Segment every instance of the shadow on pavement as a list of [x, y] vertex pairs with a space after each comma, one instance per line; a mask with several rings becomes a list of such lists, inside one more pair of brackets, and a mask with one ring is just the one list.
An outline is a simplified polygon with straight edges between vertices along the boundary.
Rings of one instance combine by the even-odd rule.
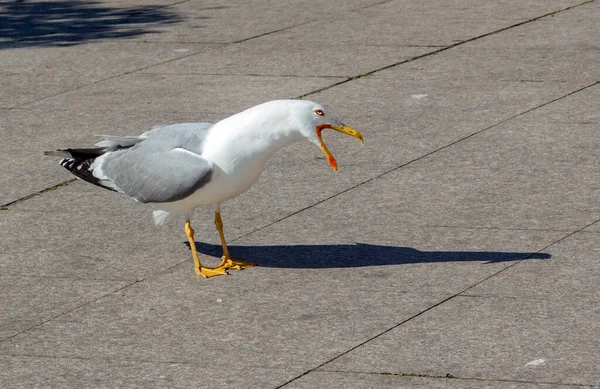
[[[336, 268], [425, 263], [458, 262], [470, 261], [488, 263], [493, 263], [529, 259], [548, 259], [552, 255], [544, 253], [520, 252], [455, 251], [421, 251], [408, 247], [386, 246], [358, 243], [347, 245], [308, 245], [254, 246], [229, 246], [229, 250], [233, 258], [255, 263], [265, 267], [292, 268]], [[196, 242], [198, 252], [207, 255], [220, 255], [222, 246]]]
[[150, 29], [153, 25], [171, 24], [182, 20], [176, 13], [153, 6], [144, 6], [117, 8], [109, 7], [97, 1], [80, 1], [74, 0], [58, 1], [37, 1], [17, 0], [0, 3], [0, 49], [16, 47], [43, 46], [69, 46], [89, 41], [110, 38], [127, 38], [143, 34], [156, 33]]

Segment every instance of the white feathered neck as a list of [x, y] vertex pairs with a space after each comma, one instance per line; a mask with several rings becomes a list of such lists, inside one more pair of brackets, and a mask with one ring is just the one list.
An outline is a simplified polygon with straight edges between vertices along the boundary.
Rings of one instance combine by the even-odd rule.
[[271, 155], [281, 148], [295, 141], [303, 139], [301, 131], [302, 125], [298, 119], [302, 115], [297, 115], [298, 111], [306, 105], [307, 101], [287, 100], [278, 100], [262, 104], [251, 108], [222, 120], [214, 125], [210, 130], [204, 145], [203, 157], [214, 162], [226, 171], [234, 168], [241, 163], [253, 162], [258, 163], [265, 163]]

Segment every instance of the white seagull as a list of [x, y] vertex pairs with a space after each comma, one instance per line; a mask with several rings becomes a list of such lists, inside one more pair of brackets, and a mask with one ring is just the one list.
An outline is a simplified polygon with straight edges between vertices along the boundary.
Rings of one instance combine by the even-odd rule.
[[[186, 216], [185, 231], [191, 247], [196, 273], [205, 277], [228, 274], [227, 269], [243, 269], [254, 265], [230, 258], [224, 236], [220, 210], [221, 203], [246, 191], [258, 180], [269, 158], [279, 149], [297, 140], [307, 139], [321, 148], [332, 168], [337, 171], [337, 163], [322, 140], [321, 133], [323, 129], [332, 129], [352, 136], [364, 143], [361, 134], [330, 115], [324, 107], [314, 102], [303, 100], [277, 100], [258, 105], [215, 123], [185, 123], [156, 127], [138, 136], [101, 136], [105, 139], [89, 149], [66, 149], [46, 152], [45, 154], [64, 157], [60, 164], [79, 178], [103, 188], [122, 193], [141, 203], [153, 203], [157, 209], [152, 213], [156, 224], [163, 225], [174, 215]], [[194, 209], [203, 205], [213, 205], [215, 216], [214, 220], [222, 245], [222, 263], [213, 268], [202, 266], [198, 256], [194, 240], [194, 231], [189, 223]]]

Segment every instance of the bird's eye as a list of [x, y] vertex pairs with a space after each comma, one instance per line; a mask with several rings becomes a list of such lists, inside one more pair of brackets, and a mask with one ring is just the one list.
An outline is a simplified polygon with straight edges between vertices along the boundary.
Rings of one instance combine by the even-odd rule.
[[317, 116], [324, 116], [324, 114], [323, 110], [319, 109], [317, 109], [314, 111]]

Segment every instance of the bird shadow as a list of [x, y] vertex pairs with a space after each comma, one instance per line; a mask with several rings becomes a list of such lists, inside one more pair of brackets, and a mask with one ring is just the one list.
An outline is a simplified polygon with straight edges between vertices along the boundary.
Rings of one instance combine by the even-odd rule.
[[[6, 48], [36, 46], [70, 46], [85, 42], [110, 38], [130, 38], [141, 34], [156, 33], [152, 28], [161, 25], [180, 22], [181, 18], [178, 14], [158, 6], [114, 7], [110, 7], [98, 1], [59, 0], [42, 1], [17, 0], [0, 3], [0, 49]], [[195, 18], [204, 19], [208, 17], [198, 16]]]
[[[233, 258], [255, 263], [264, 267], [291, 268], [341, 268], [424, 263], [464, 262], [481, 262], [486, 264], [528, 259], [548, 259], [552, 256], [546, 253], [532, 252], [463, 251], [423, 251], [408, 247], [377, 245], [361, 243], [337, 245], [289, 245], [267, 246], [229, 246], [229, 250]], [[221, 246], [196, 241], [197, 252], [211, 256], [221, 256]]]

